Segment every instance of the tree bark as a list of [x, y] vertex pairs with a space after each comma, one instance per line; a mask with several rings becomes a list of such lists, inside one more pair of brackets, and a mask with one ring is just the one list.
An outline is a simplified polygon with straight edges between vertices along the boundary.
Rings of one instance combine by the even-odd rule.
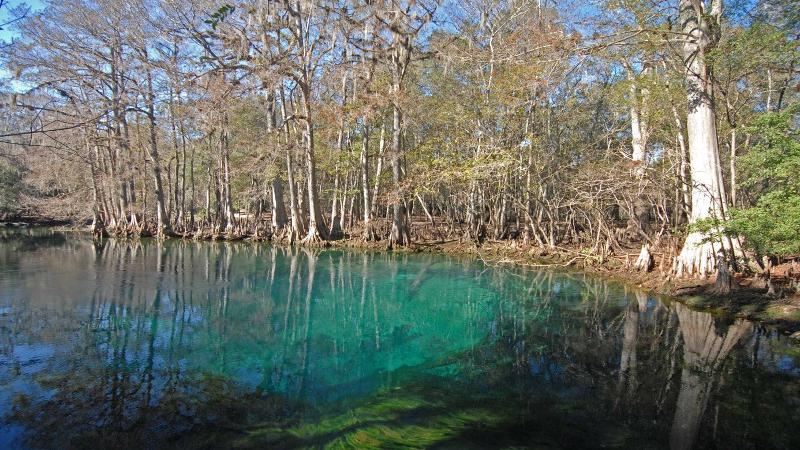
[[[395, 185], [396, 193], [393, 201], [392, 224], [389, 241], [389, 247], [400, 246], [404, 246], [410, 244], [410, 235], [408, 227], [405, 205], [402, 192], [401, 141], [401, 128], [402, 114], [396, 99], [393, 108], [392, 165], [393, 180]], [[394, 88], [399, 91], [399, 84]]]
[[304, 138], [306, 166], [307, 171], [306, 175], [308, 200], [309, 220], [307, 233], [302, 243], [311, 243], [328, 239], [328, 234], [320, 208], [317, 190], [318, 190], [316, 175], [316, 169], [314, 151], [314, 143], [313, 124], [311, 116], [310, 95], [310, 91], [309, 87], [304, 85], [301, 90], [303, 97], [303, 106], [305, 117], [305, 134]]
[[151, 71], [147, 70], [147, 85], [148, 93], [147, 112], [149, 127], [149, 155], [152, 162], [152, 168], [155, 185], [157, 224], [157, 229], [156, 234], [160, 236], [170, 231], [170, 220], [165, 207], [161, 166], [158, 149], [156, 129], [157, 129], [154, 103], [155, 99]]
[[220, 142], [222, 153], [222, 195], [223, 211], [225, 218], [225, 232], [231, 232], [236, 224], [232, 202], [231, 183], [229, 150], [227, 130], [227, 115], [223, 119], [223, 126], [220, 137]]
[[272, 225], [275, 232], [280, 232], [287, 226], [287, 219], [283, 196], [283, 182], [277, 177], [272, 180]]
[[[679, 0], [683, 30], [686, 36], [683, 45], [688, 106], [687, 128], [692, 186], [692, 206], [690, 225], [705, 219], [723, 220], [726, 202], [722, 178], [710, 73], [705, 61], [705, 55], [717, 41], [710, 28], [719, 26], [722, 9], [721, 0], [713, 0], [709, 12], [703, 3], [690, 0]], [[693, 230], [687, 237], [676, 263], [675, 271], [677, 276], [696, 276], [705, 277], [715, 272], [717, 263], [714, 243], [709, 241], [709, 234]]]
[[289, 124], [287, 119], [286, 98], [282, 87], [280, 91], [281, 101], [281, 111], [283, 128], [285, 139], [285, 155], [289, 190], [290, 208], [290, 228], [288, 237], [288, 241], [291, 245], [298, 239], [302, 233], [302, 228], [298, 204], [298, 198], [294, 173], [295, 173], [293, 159], [292, 150], [290, 146], [291, 141]]
[[377, 163], [376, 161], [375, 177], [371, 200], [370, 204], [371, 210], [370, 209], [371, 214], [375, 214], [377, 208], [378, 198], [380, 187], [380, 181], [382, 173], [385, 149], [385, 134], [386, 128], [382, 118], [381, 123], [381, 129], [379, 143], [379, 149]]

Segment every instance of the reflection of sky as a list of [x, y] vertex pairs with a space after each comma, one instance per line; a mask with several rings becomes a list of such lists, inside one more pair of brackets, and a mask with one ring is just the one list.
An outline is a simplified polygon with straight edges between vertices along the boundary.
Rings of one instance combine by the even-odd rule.
[[[35, 402], [46, 401], [56, 394], [55, 390], [43, 388], [35, 379], [35, 375], [44, 370], [56, 355], [56, 345], [41, 343], [17, 344], [11, 349], [10, 354], [0, 352], [0, 417], [4, 418], [9, 416], [18, 405], [21, 395]], [[0, 423], [0, 448], [17, 448], [25, 430], [24, 426]]]
[[[568, 273], [539, 278], [540, 271], [518, 277], [444, 257], [367, 255], [331, 251], [312, 257], [300, 252], [290, 274], [290, 258], [283, 250], [274, 252], [268, 247], [178, 243], [130, 245], [110, 240], [99, 254], [91, 241], [74, 240], [2, 251], [14, 241], [0, 242], [0, 283], [0, 330], [15, 330], [0, 340], [0, 418], [10, 413], [21, 392], [34, 404], [60, 402], [62, 393], [46, 390], [47, 381], [73, 370], [88, 381], [77, 389], [96, 389], [108, 375], [122, 382], [125, 389], [136, 388], [135, 403], [146, 395], [150, 405], [169, 404], [176, 391], [199, 402], [212, 401], [193, 392], [204, 378], [229, 381], [244, 393], [260, 391], [317, 406], [400, 386], [398, 380], [430, 374], [471, 373], [473, 362], [493, 376], [512, 369], [511, 354], [527, 393], [556, 393], [560, 402], [595, 401], [606, 383], [616, 384], [623, 321], [638, 298], [619, 287]], [[648, 350], [655, 337], [650, 330], [665, 326], [670, 337], [681, 330], [657, 297], [648, 297], [646, 312], [633, 308], [638, 322], [639, 373], [643, 376], [669, 356], [663, 349], [673, 349], [672, 338]], [[774, 334], [766, 334], [759, 351], [758, 371], [779, 372], [783, 380], [800, 376], [795, 359], [780, 352], [792, 350]], [[5, 438], [19, 432], [0, 422], [0, 449], [15, 445]], [[745, 340], [733, 351], [750, 354]], [[312, 267], [315, 274], [310, 294], [308, 279]], [[166, 268], [160, 273], [155, 269], [160, 259]], [[105, 406], [102, 396], [94, 406]], [[480, 379], [480, 387], [492, 380]]]
[[800, 368], [798, 368], [793, 357], [787, 356], [783, 356], [778, 359], [777, 364], [778, 369], [783, 372], [789, 374], [800, 375]]
[[[285, 261], [281, 258], [274, 290], [277, 301], [267, 291], [263, 279], [248, 279], [247, 272], [236, 270], [239, 263], [252, 267], [252, 260], [234, 260], [231, 278], [226, 283], [231, 289], [223, 310], [218, 309], [221, 301], [221, 286], [203, 280], [186, 285], [176, 277], [163, 280], [175, 293], [161, 291], [157, 310], [150, 300], [156, 297], [155, 285], [162, 282], [154, 271], [128, 269], [102, 264], [88, 265], [89, 252], [77, 251], [71, 264], [65, 264], [63, 251], [25, 252], [12, 276], [0, 269], [0, 288], [13, 287], [19, 301], [5, 300], [7, 313], [34, 312], [33, 316], [21, 315], [24, 321], [41, 315], [34, 310], [60, 308], [66, 313], [67, 328], [88, 326], [97, 349], [108, 367], [120, 361], [133, 374], [150, 364], [155, 374], [166, 374], [178, 366], [181, 373], [187, 369], [196, 374], [211, 373], [234, 379], [239, 385], [254, 389], [277, 364], [284, 374], [272, 388], [290, 392], [306, 379], [305, 394], [311, 397], [335, 397], [377, 389], [380, 375], [405, 366], [415, 366], [440, 355], [468, 348], [488, 333], [487, 315], [498, 298], [475, 282], [471, 272], [462, 275], [458, 264], [427, 265], [426, 271], [396, 273], [394, 278], [382, 277], [390, 269], [383, 261], [375, 261], [368, 270], [380, 277], [369, 283], [366, 298], [353, 297], [330, 286], [324, 275], [315, 279], [308, 330], [301, 316], [305, 309], [306, 285], [298, 281], [295, 293], [289, 296]], [[95, 285], [142, 291], [135, 302], [111, 298], [97, 306], [88, 307]], [[361, 263], [333, 265], [356, 280], [355, 293], [361, 293]], [[318, 276], [329, 273], [329, 258], [320, 258], [316, 265]], [[155, 375], [154, 394], [161, 390], [162, 377]], [[66, 342], [81, 338], [82, 332], [76, 329], [75, 337], [58, 337]], [[304, 278], [307, 259], [302, 257], [298, 269]], [[378, 350], [373, 343], [379, 328], [381, 346]], [[269, 304], [277, 310], [260, 311], [261, 304]], [[288, 296], [292, 298], [292, 312], [285, 310]], [[390, 294], [395, 284], [403, 285], [398, 294]], [[119, 347], [126, 338], [125, 351], [120, 355]], [[360, 320], [354, 312], [362, 309], [365, 314]], [[306, 351], [308, 366], [301, 365]], [[417, 267], [413, 262], [405, 264], [407, 269]], [[63, 359], [66, 352], [49, 358]], [[304, 348], [305, 334], [310, 344]], [[93, 275], [80, 275], [86, 269]], [[77, 325], [93, 316], [91, 322]], [[148, 253], [140, 255], [147, 261]]]

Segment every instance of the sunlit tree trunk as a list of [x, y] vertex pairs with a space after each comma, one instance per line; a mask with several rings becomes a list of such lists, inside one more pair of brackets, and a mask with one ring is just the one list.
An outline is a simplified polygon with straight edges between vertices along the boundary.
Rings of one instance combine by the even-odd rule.
[[105, 227], [101, 212], [101, 205], [100, 207], [101, 197], [99, 188], [97, 164], [94, 156], [96, 152], [90, 141], [89, 134], [84, 131], [85, 135], [85, 144], [87, 152], [87, 155], [86, 155], [90, 170], [92, 193], [92, 221], [90, 229], [95, 236], [102, 236], [105, 232]]
[[287, 176], [287, 182], [289, 189], [290, 209], [290, 227], [288, 241], [291, 244], [295, 242], [302, 233], [302, 225], [301, 225], [296, 184], [294, 176], [295, 172], [292, 151], [290, 144], [291, 139], [290, 134], [290, 130], [287, 117], [286, 103], [287, 99], [281, 87], [281, 111], [283, 127], [283, 131], [285, 138], [285, 153]]
[[401, 183], [403, 179], [402, 173], [401, 144], [401, 128], [402, 114], [398, 105], [394, 104], [393, 110], [392, 160], [392, 174], [396, 192], [393, 199], [392, 222], [389, 246], [404, 246], [410, 244], [410, 238], [404, 201], [402, 194], [402, 188]]
[[379, 148], [375, 172], [375, 177], [370, 205], [370, 210], [371, 214], [375, 214], [377, 208], [378, 198], [380, 187], [380, 181], [382, 174], [385, 149], [385, 134], [386, 128], [382, 119], [381, 122], [381, 129], [379, 141]]
[[110, 158], [111, 176], [116, 196], [114, 208], [116, 217], [114, 223], [118, 231], [124, 231], [127, 226], [126, 210], [127, 206], [126, 183], [122, 174], [123, 160], [129, 152], [129, 143], [122, 131], [126, 120], [124, 111], [126, 106], [123, 100], [123, 89], [120, 81], [123, 77], [121, 73], [121, 44], [117, 41], [110, 48], [111, 61], [110, 68], [113, 124], [111, 128]]
[[309, 219], [306, 237], [303, 239], [303, 243], [311, 243], [328, 238], [328, 235], [320, 207], [319, 202], [314, 151], [314, 142], [313, 123], [311, 117], [310, 92], [307, 86], [303, 86], [303, 106], [305, 117], [305, 131], [304, 139], [306, 166], [306, 176], [307, 186]]
[[227, 130], [227, 117], [223, 118], [223, 127], [221, 131], [220, 142], [222, 153], [222, 193], [223, 213], [225, 217], [225, 228], [226, 232], [231, 232], [236, 224], [232, 202], [231, 183], [230, 167], [229, 146]]
[[680, 186], [682, 211], [684, 219], [689, 217], [691, 213], [690, 209], [691, 199], [690, 197], [689, 182], [686, 175], [689, 163], [687, 159], [687, 150], [683, 123], [677, 111], [677, 108], [673, 105], [671, 109], [674, 121], [677, 129], [676, 138], [678, 145], [677, 151], [679, 152], [678, 179]]
[[[631, 145], [632, 149], [631, 158], [634, 164], [633, 173], [640, 183], [643, 181], [646, 171], [646, 156], [648, 137], [647, 116], [646, 118], [648, 90], [638, 87], [642, 81], [637, 80], [633, 67], [625, 63], [629, 84], [629, 99], [630, 105], [629, 109], [631, 130]], [[636, 225], [642, 234], [646, 234], [648, 222], [649, 206], [641, 194], [636, 199], [633, 206], [633, 213]], [[647, 75], [650, 69], [646, 66], [642, 71], [641, 75]], [[646, 242], [641, 249], [645, 250]]]
[[[683, 53], [688, 105], [687, 129], [692, 189], [692, 203], [690, 225], [705, 219], [723, 219], [726, 205], [719, 152], [710, 74], [704, 58], [717, 39], [711, 31], [711, 27], [719, 27], [722, 11], [722, 0], [713, 0], [708, 8], [703, 1], [679, 0], [680, 14], [684, 32]], [[697, 276], [704, 277], [715, 272], [717, 264], [715, 247], [723, 244], [710, 241], [708, 233], [693, 231], [687, 237], [676, 263], [675, 271], [678, 276]]]
[[153, 88], [152, 75], [149, 69], [147, 72], [147, 113], [149, 129], [149, 155], [151, 160], [153, 173], [156, 201], [156, 209], [157, 227], [156, 234], [160, 236], [170, 230], [170, 221], [165, 204], [161, 165], [158, 149], [156, 116], [155, 109], [155, 96]]
[[297, 62], [291, 76], [297, 85], [298, 90], [301, 97], [303, 130], [303, 144], [306, 169], [306, 186], [308, 205], [308, 223], [306, 235], [301, 242], [307, 244], [328, 239], [328, 233], [321, 210], [318, 192], [317, 175], [315, 155], [314, 122], [312, 104], [312, 86], [319, 62], [319, 56], [314, 51], [324, 51], [316, 45], [321, 41], [323, 29], [312, 27], [312, 20], [319, 13], [314, 3], [285, 0], [284, 4], [289, 14], [289, 20], [290, 32], [294, 40]]
[[283, 197], [283, 182], [277, 177], [271, 182], [272, 188], [272, 225], [275, 231], [282, 231], [286, 226], [287, 220]]
[[[346, 188], [346, 172], [344, 175], [344, 189], [340, 189], [340, 179], [342, 175], [340, 172], [338, 160], [335, 169], [335, 176], [332, 199], [331, 205], [330, 224], [330, 228], [329, 233], [332, 238], [339, 236], [343, 233], [342, 227], [343, 217], [339, 215], [341, 211], [337, 207], [341, 202], [342, 206], [342, 214], [346, 198], [345, 194]], [[344, 145], [344, 129], [345, 125], [343, 119], [340, 120], [337, 142], [337, 159], [341, 157]]]
[[[644, 172], [645, 158], [649, 132], [647, 124], [647, 102], [649, 94], [648, 89], [644, 88], [640, 88], [632, 67], [626, 65], [629, 83], [630, 108], [631, 138], [632, 153], [631, 158], [636, 164], [635, 172], [641, 176]], [[642, 75], [647, 75], [650, 69], [646, 66], [642, 71]]]
[[395, 193], [392, 200], [393, 207], [392, 216], [392, 224], [389, 239], [389, 247], [410, 245], [411, 241], [402, 183], [403, 179], [402, 158], [402, 112], [400, 104], [402, 93], [402, 85], [410, 60], [413, 47], [414, 34], [420, 29], [413, 31], [409, 29], [406, 21], [409, 17], [399, 10], [391, 12], [393, 19], [390, 28], [392, 35], [392, 50], [390, 54], [391, 72], [391, 95], [393, 116], [391, 158], [393, 179], [395, 187]]
[[377, 237], [371, 222], [372, 213], [371, 212], [372, 208], [370, 195], [369, 178], [369, 158], [368, 160], [370, 130], [365, 116], [364, 121], [364, 126], [362, 140], [362, 148], [360, 156], [361, 176], [363, 211], [363, 240], [368, 241], [375, 240]]

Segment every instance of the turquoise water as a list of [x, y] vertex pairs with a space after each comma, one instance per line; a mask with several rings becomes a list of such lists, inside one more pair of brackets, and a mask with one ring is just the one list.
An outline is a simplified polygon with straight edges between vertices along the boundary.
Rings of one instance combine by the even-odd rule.
[[0, 448], [97, 448], [101, 447], [170, 448], [609, 448], [800, 448], [800, 349], [771, 329], [742, 321], [721, 318], [579, 273], [485, 267], [481, 262], [435, 255], [306, 250], [242, 243], [93, 241], [84, 236], [46, 231], [5, 231], [0, 240]]

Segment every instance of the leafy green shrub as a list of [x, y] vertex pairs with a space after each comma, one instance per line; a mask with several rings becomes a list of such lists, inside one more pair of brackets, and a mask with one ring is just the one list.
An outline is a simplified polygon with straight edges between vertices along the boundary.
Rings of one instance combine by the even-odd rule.
[[744, 236], [746, 245], [759, 252], [779, 255], [800, 254], [800, 135], [798, 128], [798, 114], [800, 107], [795, 106], [782, 112], [770, 112], [761, 114], [747, 130], [753, 137], [755, 143], [748, 153], [738, 159], [742, 177], [741, 186], [755, 200], [752, 207], [731, 210], [731, 218], [726, 226], [727, 231]]

